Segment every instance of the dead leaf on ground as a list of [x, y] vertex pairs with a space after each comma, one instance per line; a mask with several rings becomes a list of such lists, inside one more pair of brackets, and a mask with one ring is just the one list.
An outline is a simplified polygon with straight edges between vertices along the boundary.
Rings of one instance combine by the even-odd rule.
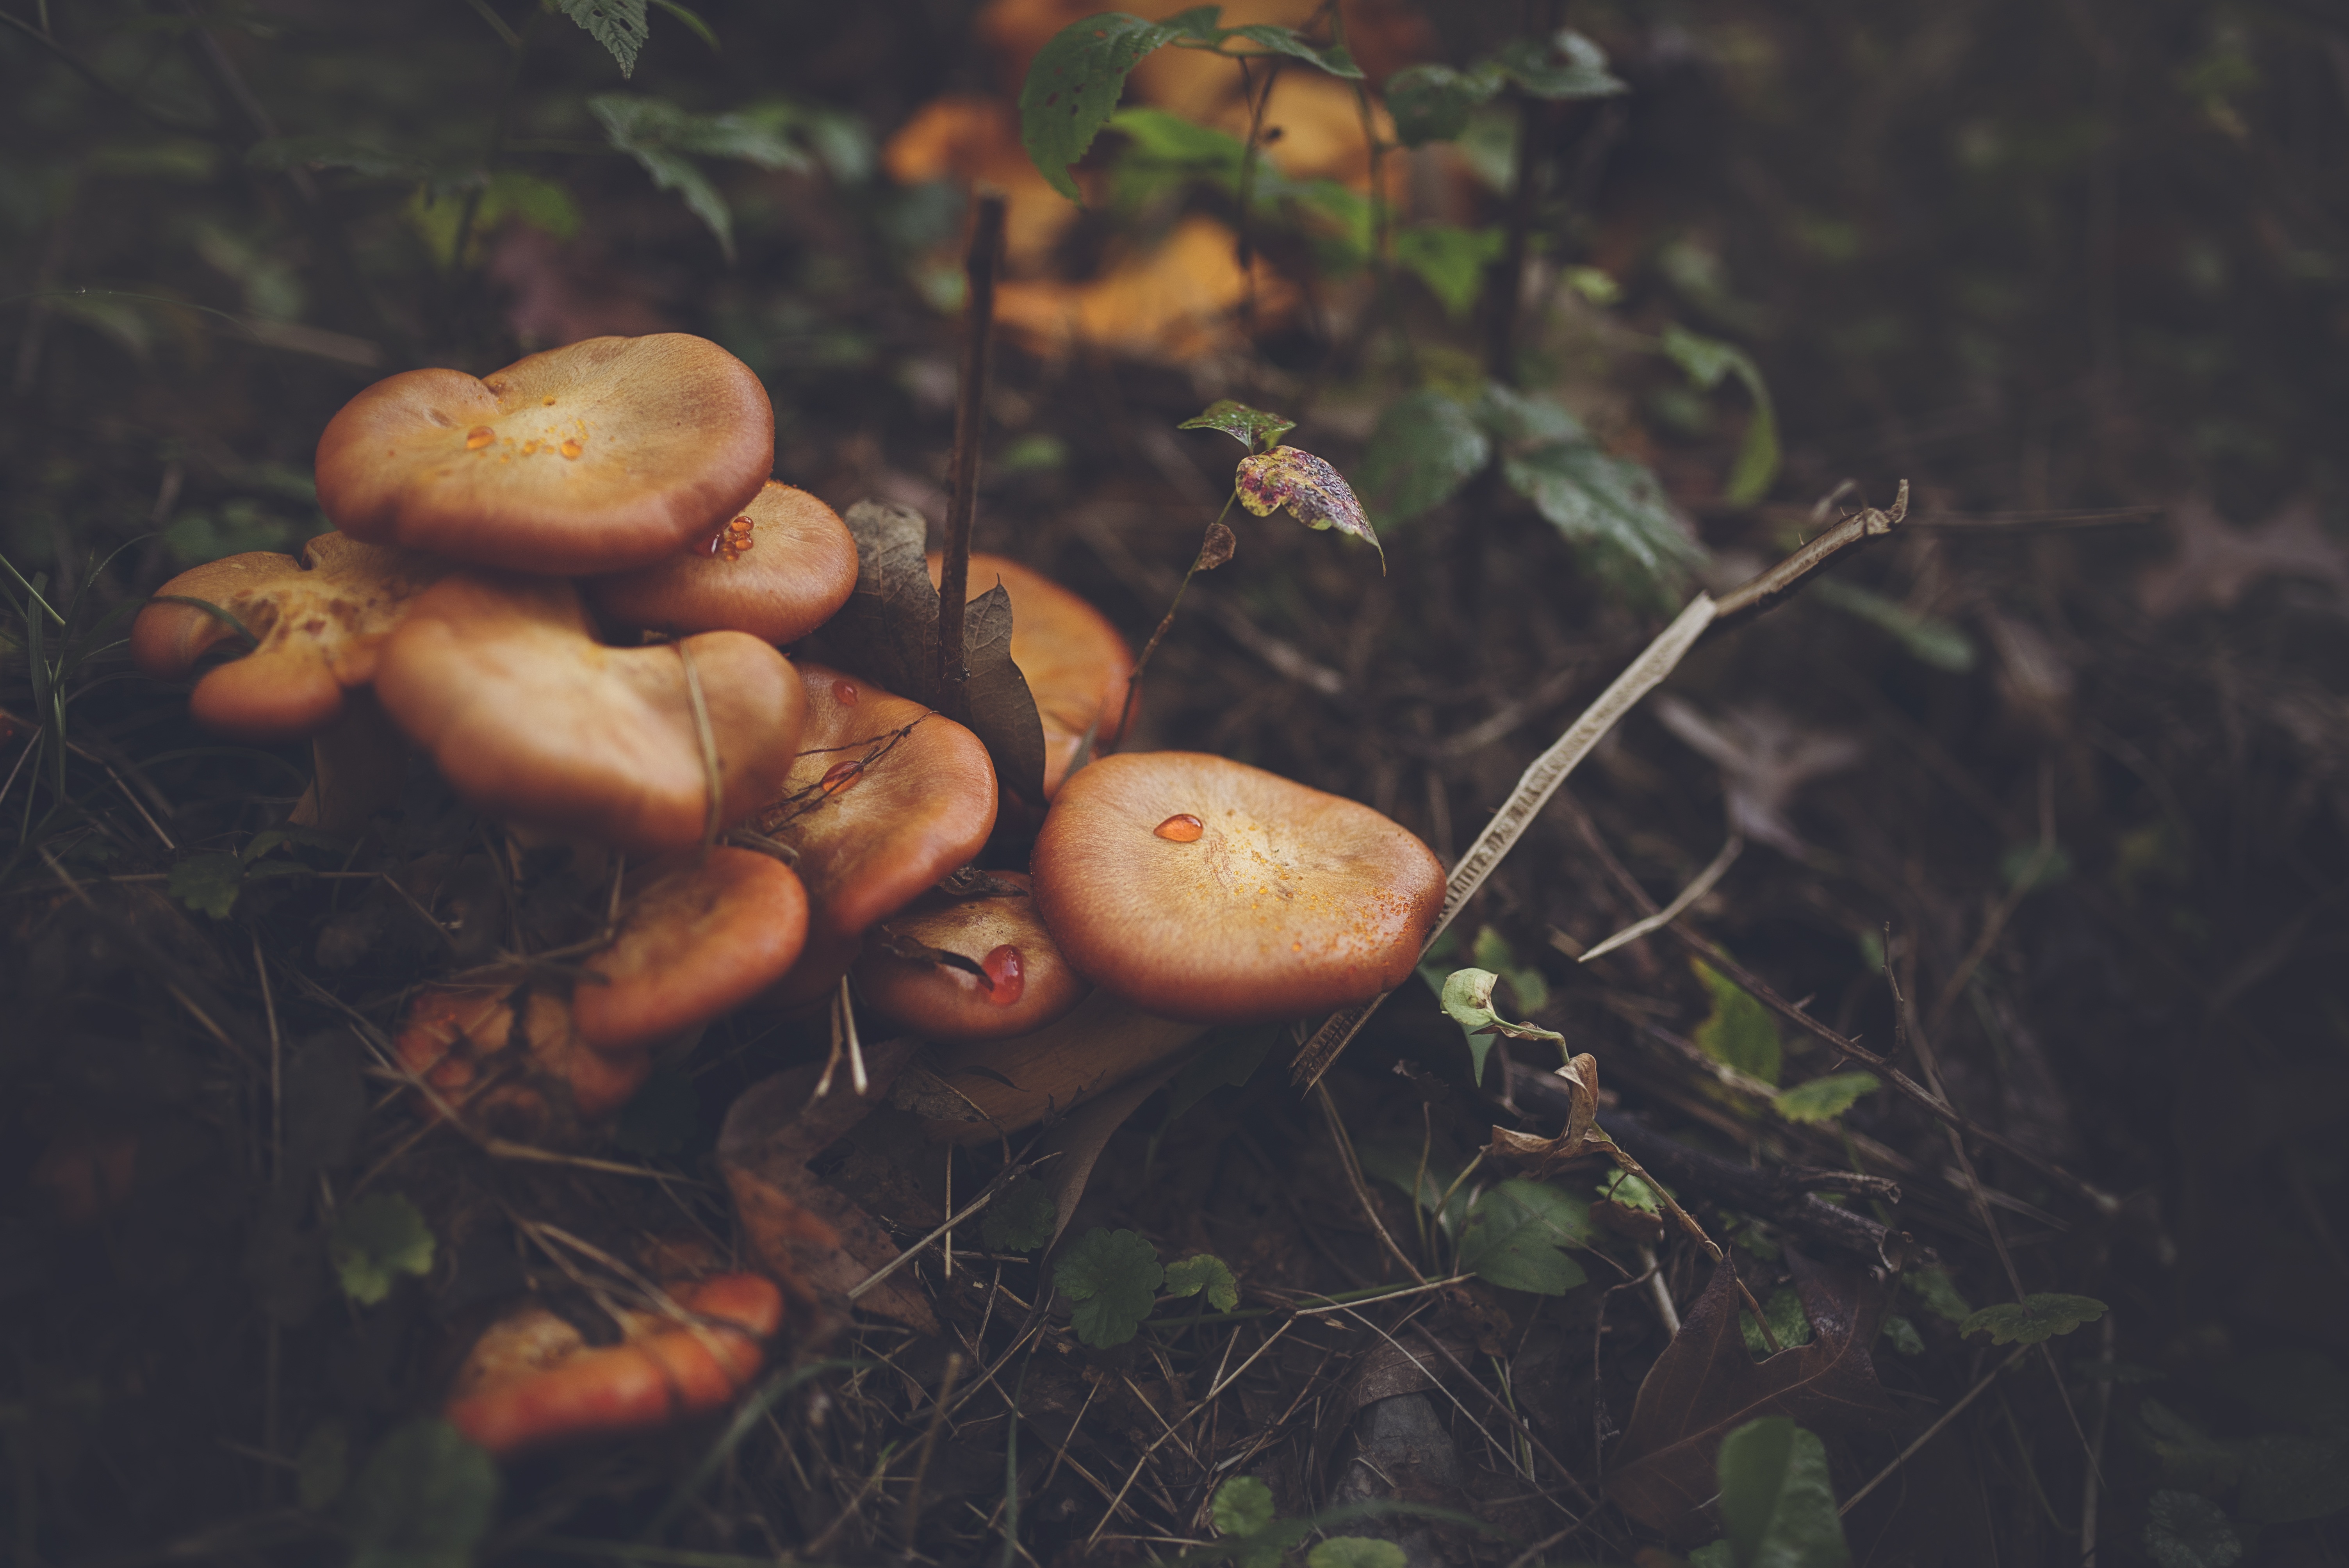
[[2178, 547], [2175, 557], [2147, 569], [2138, 579], [2139, 604], [2150, 617], [2162, 618], [2197, 605], [2230, 609], [2254, 583], [2271, 576], [2309, 577], [2329, 583], [2338, 595], [2349, 596], [2349, 548], [2325, 531], [2316, 500], [2304, 495], [2291, 501], [2259, 526], [2240, 531], [2230, 526], [2206, 498], [2193, 497], [2175, 504], [2168, 511]]
[[1704, 1507], [1719, 1490], [1716, 1464], [1722, 1437], [1743, 1423], [1766, 1416], [1785, 1415], [1831, 1441], [1841, 1433], [1891, 1430], [1901, 1419], [1879, 1384], [1868, 1355], [1889, 1302], [1880, 1284], [1856, 1270], [1812, 1263], [1789, 1248], [1785, 1255], [1813, 1329], [1813, 1339], [1755, 1362], [1738, 1326], [1741, 1306], [1733, 1263], [1724, 1260], [1641, 1385], [1609, 1479], [1608, 1494], [1630, 1517], [1677, 1544], [1697, 1544], [1718, 1533]]
[[1866, 748], [1856, 737], [1807, 728], [1775, 709], [1759, 706], [1713, 720], [1679, 697], [1666, 696], [1654, 698], [1651, 709], [1669, 730], [1723, 770], [1730, 829], [1800, 859], [1808, 851], [1785, 814], [1795, 797], [1808, 781], [1847, 769], [1859, 760]]

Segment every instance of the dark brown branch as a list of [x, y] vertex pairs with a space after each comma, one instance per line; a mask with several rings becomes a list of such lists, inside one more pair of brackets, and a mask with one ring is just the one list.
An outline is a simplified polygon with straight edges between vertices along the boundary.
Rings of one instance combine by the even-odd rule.
[[966, 266], [968, 287], [967, 327], [958, 391], [941, 576], [937, 634], [938, 664], [934, 702], [949, 718], [968, 720], [964, 632], [968, 566], [997, 283], [1002, 250], [1007, 200], [1000, 192], [982, 191], [978, 198], [976, 219]]

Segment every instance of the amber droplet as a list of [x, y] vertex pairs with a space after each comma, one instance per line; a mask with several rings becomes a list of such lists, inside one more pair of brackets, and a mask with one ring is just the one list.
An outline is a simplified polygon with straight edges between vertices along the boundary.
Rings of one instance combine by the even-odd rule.
[[1198, 817], [1185, 813], [1178, 813], [1166, 819], [1154, 830], [1156, 836], [1172, 841], [1186, 843], [1197, 841], [1204, 834], [1204, 824]]
[[535, 454], [541, 444], [537, 439], [533, 438], [525, 441], [521, 448], [522, 454], [525, 456]]
[[838, 793], [859, 777], [864, 770], [864, 765], [861, 760], [846, 760], [835, 764], [823, 774], [819, 784], [820, 792], [827, 796]]
[[489, 426], [474, 426], [467, 434], [466, 446], [469, 450], [478, 450], [490, 445], [495, 438], [495, 433]]
[[1018, 946], [1008, 944], [994, 948], [982, 961], [982, 966], [993, 985], [987, 997], [993, 1005], [1008, 1006], [1019, 1001], [1024, 990], [1024, 969], [1022, 957]]
[[547, 395], [542, 398], [542, 407], [554, 407], [557, 400], [554, 395]]
[[584, 452], [584, 446], [575, 438], [566, 438], [562, 441], [559, 449], [562, 456], [568, 459], [575, 459]]
[[855, 707], [859, 699], [859, 689], [854, 682], [843, 679], [835, 682], [833, 693], [835, 698], [843, 707]]

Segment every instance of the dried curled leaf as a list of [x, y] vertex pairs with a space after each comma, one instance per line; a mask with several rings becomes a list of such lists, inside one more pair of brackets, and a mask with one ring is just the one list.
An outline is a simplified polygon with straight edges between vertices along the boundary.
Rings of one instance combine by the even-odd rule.
[[1598, 1107], [1599, 1072], [1596, 1057], [1588, 1053], [1578, 1056], [1555, 1072], [1568, 1086], [1569, 1111], [1565, 1128], [1557, 1138], [1546, 1139], [1497, 1127], [1491, 1128], [1490, 1153], [1529, 1163], [1537, 1176], [1545, 1175], [1585, 1153], [1602, 1151], [1607, 1140], [1603, 1133], [1594, 1140], [1591, 1136]]
[[1237, 548], [1237, 537], [1227, 526], [1218, 521], [1210, 525], [1195, 559], [1196, 570], [1213, 571], [1226, 563], [1234, 557]]
[[1332, 529], [1362, 539], [1379, 552], [1383, 572], [1383, 551], [1361, 505], [1346, 480], [1325, 459], [1299, 449], [1281, 446], [1240, 459], [1237, 480], [1239, 500], [1256, 516], [1268, 516], [1276, 508], [1286, 507], [1299, 521], [1318, 531]]

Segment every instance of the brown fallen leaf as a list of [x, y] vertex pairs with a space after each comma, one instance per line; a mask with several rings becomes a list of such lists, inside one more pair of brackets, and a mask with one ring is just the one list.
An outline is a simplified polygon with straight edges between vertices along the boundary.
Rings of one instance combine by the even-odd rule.
[[2194, 497], [2173, 505], [2169, 514], [2179, 549], [2174, 558], [2147, 569], [2138, 580], [2139, 604], [2149, 616], [2162, 618], [2198, 604], [2230, 609], [2257, 580], [2278, 575], [2313, 578], [2329, 583], [2338, 594], [2349, 595], [2349, 546], [2325, 531], [2316, 500], [2304, 495], [2291, 501], [2258, 527], [2240, 530], [2230, 526], [2207, 498]]
[[1705, 1507], [1719, 1490], [1716, 1465], [1721, 1439], [1740, 1425], [1765, 1416], [1785, 1415], [1825, 1438], [1855, 1431], [1889, 1431], [1901, 1420], [1878, 1380], [1868, 1353], [1889, 1303], [1883, 1284], [1856, 1269], [1814, 1263], [1789, 1248], [1785, 1254], [1813, 1329], [1813, 1339], [1755, 1362], [1739, 1329], [1739, 1286], [1733, 1264], [1724, 1259], [1641, 1385], [1608, 1481], [1608, 1496], [1636, 1522], [1677, 1544], [1697, 1544], [1719, 1533]]
[[[720, 1166], [759, 1268], [783, 1290], [789, 1323], [802, 1344], [813, 1345], [846, 1319], [848, 1292], [896, 1256], [901, 1249], [870, 1214], [809, 1171], [808, 1162], [888, 1099], [892, 1083], [917, 1048], [912, 1040], [892, 1040], [864, 1047], [871, 1088], [863, 1099], [838, 1083], [823, 1099], [811, 1099], [822, 1066], [810, 1063], [761, 1081], [738, 1099], [728, 1113], [717, 1148]], [[858, 1306], [928, 1336], [940, 1331], [929, 1301], [901, 1273], [859, 1297]]]

